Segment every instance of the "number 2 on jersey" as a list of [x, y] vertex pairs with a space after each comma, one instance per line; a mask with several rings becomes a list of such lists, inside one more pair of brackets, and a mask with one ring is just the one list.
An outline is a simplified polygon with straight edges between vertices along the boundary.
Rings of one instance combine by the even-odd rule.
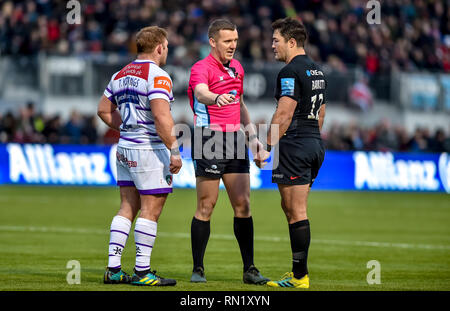
[[136, 111], [133, 104], [131, 103], [126, 103], [124, 109], [123, 125], [123, 129], [128, 129], [133, 127], [137, 125], [136, 112]]
[[319, 93], [319, 101], [317, 106], [317, 110], [315, 112], [314, 110], [316, 107], [317, 95], [312, 96], [311, 99], [312, 106], [310, 114], [308, 115], [308, 119], [312, 119], [319, 120], [319, 114], [320, 108], [323, 102], [323, 93]]

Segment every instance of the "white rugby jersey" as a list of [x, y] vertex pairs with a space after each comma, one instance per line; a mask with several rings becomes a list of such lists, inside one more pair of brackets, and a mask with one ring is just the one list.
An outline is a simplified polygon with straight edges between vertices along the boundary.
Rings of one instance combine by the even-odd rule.
[[172, 89], [172, 81], [169, 75], [152, 61], [148, 60], [135, 60], [113, 75], [110, 82], [104, 92], [104, 95], [113, 103], [118, 106], [123, 123], [120, 127], [120, 137], [118, 145], [125, 148], [146, 149], [162, 149], [166, 148], [156, 131], [154, 120], [150, 105], [150, 100], [158, 98], [167, 100], [170, 106], [174, 100]]

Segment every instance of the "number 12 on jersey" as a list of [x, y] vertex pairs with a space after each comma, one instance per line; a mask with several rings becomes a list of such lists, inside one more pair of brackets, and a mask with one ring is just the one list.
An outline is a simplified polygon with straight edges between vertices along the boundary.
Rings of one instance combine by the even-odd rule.
[[[311, 102], [312, 106], [310, 114], [308, 115], [308, 119], [312, 119], [319, 120], [319, 114], [320, 108], [323, 102], [323, 93], [319, 93], [318, 100], [319, 98], [317, 107], [316, 108], [317, 95], [312, 96], [311, 98]], [[314, 109], [317, 108], [316, 110]]]

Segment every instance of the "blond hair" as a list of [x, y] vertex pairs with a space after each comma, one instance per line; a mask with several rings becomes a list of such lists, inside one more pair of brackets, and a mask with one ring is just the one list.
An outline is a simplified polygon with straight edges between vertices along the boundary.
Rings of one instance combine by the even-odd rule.
[[157, 26], [150, 26], [141, 29], [137, 34], [136, 37], [137, 53], [152, 53], [159, 44], [163, 44], [165, 39], [167, 39], [167, 31], [164, 29]]

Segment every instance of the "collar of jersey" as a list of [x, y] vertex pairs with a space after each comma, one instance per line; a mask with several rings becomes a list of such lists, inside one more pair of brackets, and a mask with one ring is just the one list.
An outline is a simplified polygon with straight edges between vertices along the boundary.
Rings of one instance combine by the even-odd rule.
[[150, 63], [155, 64], [155, 62], [150, 60], [138, 59], [137, 59], [132, 62], [134, 63]]
[[[207, 56], [210, 57], [212, 61], [216, 63], [219, 67], [220, 69], [221, 67], [222, 71], [227, 72], [227, 70], [225, 66], [219, 61], [218, 61], [211, 53]], [[230, 59], [230, 64], [228, 65], [232, 66], [232, 63], [234, 59], [232, 59], [231, 61]]]

